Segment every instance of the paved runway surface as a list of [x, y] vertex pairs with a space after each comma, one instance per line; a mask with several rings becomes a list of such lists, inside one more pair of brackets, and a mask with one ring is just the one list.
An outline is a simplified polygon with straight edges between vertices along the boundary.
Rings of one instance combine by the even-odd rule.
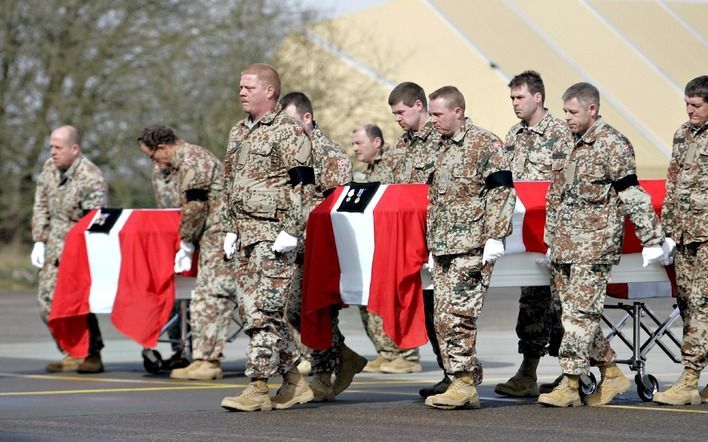
[[[634, 388], [616, 399], [610, 406], [595, 408], [555, 409], [538, 406], [533, 399], [507, 399], [493, 393], [494, 385], [513, 375], [520, 361], [514, 329], [519, 289], [495, 289], [488, 295], [480, 323], [478, 352], [485, 369], [485, 379], [479, 390], [482, 397], [482, 410], [441, 411], [424, 407], [417, 390], [441, 378], [429, 345], [422, 348], [424, 372], [410, 375], [358, 374], [352, 386], [331, 403], [312, 403], [288, 410], [251, 413], [232, 413], [219, 408], [222, 397], [235, 394], [248, 382], [244, 376], [246, 336], [240, 335], [225, 348], [225, 378], [216, 382], [171, 381], [166, 372], [154, 376], [144, 372], [139, 346], [113, 330], [108, 316], [99, 316], [106, 343], [103, 356], [107, 372], [97, 375], [45, 374], [45, 364], [60, 357], [38, 315], [33, 292], [0, 293], [0, 440], [16, 441], [211, 440], [582, 440], [705, 440], [708, 433], [708, 406], [664, 407], [641, 401]], [[340, 317], [349, 346], [373, 360], [374, 351], [364, 332], [356, 309], [345, 309]], [[672, 362], [658, 347], [649, 353], [648, 370], [664, 387], [678, 377], [682, 367]], [[541, 382], [552, 380], [560, 373], [556, 359], [544, 357], [538, 369]], [[671, 302], [651, 299], [650, 306], [663, 318], [670, 312]], [[628, 353], [620, 341], [612, 341], [621, 357]], [[159, 349], [165, 357], [170, 355], [169, 345], [160, 343]], [[281, 381], [277, 377], [270, 380], [273, 394]], [[625, 365], [622, 370], [633, 379], [634, 373]], [[680, 321], [673, 330], [680, 337]], [[701, 387], [707, 382], [704, 374]]]

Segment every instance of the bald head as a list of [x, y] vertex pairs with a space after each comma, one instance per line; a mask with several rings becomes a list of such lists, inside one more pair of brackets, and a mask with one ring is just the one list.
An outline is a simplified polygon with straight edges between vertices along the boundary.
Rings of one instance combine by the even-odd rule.
[[50, 136], [50, 155], [56, 167], [63, 171], [67, 170], [80, 155], [80, 138], [76, 128], [69, 125], [65, 125], [53, 130]]

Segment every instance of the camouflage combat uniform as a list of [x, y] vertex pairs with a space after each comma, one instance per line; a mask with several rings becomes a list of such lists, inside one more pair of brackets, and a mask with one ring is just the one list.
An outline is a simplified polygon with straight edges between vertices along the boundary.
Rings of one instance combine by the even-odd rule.
[[156, 164], [153, 164], [152, 175], [151, 181], [156, 199], [157, 207], [161, 209], [170, 208], [180, 208], [180, 197], [179, 190], [175, 182], [174, 168], [170, 167], [162, 169]]
[[[35, 242], [45, 242], [44, 266], [39, 272], [39, 280], [38, 301], [42, 320], [47, 324], [58, 273], [58, 267], [66, 236], [75, 223], [89, 211], [106, 206], [108, 199], [108, 189], [100, 169], [84, 156], [80, 154], [69, 168], [63, 173], [56, 167], [50, 158], [45, 162], [37, 181], [32, 218], [32, 237]], [[89, 319], [90, 341], [89, 355], [96, 354], [103, 346], [95, 317], [91, 314]]]
[[708, 351], [708, 145], [708, 123], [697, 128], [686, 122], [675, 132], [673, 140], [673, 150], [666, 181], [666, 195], [663, 206], [662, 222], [667, 236], [672, 237], [677, 244], [675, 259], [676, 274], [678, 289], [678, 304], [683, 321], [682, 361], [683, 365], [700, 373], [705, 368]]
[[239, 239], [239, 259], [236, 272], [238, 301], [244, 320], [244, 331], [251, 338], [248, 346], [246, 375], [252, 378], [269, 378], [277, 372], [284, 374], [298, 363], [300, 355], [285, 317], [296, 252], [278, 253], [272, 251], [273, 243], [280, 232], [284, 231], [302, 240], [307, 214], [307, 203], [314, 189], [312, 185], [290, 184], [289, 172], [308, 171], [313, 174], [311, 144], [300, 125], [282, 111], [282, 107], [278, 104], [253, 124], [249, 119], [241, 120], [231, 129], [224, 167], [224, 191], [222, 216], [223, 228], [226, 232], [237, 232]]
[[[399, 357], [410, 361], [417, 362], [421, 359], [417, 348], [409, 349], [400, 349], [383, 330], [383, 320], [380, 316], [368, 311], [366, 306], [360, 306], [360, 314], [366, 334], [372, 342], [378, 355], [388, 360], [393, 360]], [[395, 184], [394, 166], [400, 162], [399, 168], [402, 172], [407, 166], [402, 163], [406, 157], [401, 146], [397, 145], [392, 148], [385, 145], [368, 166], [365, 172], [365, 178], [368, 183], [377, 181], [383, 184]], [[407, 169], [409, 175], [412, 174], [412, 167]], [[408, 165], [413, 164], [409, 160]]]
[[559, 354], [561, 367], [565, 375], [580, 375], [587, 372], [590, 364], [604, 366], [614, 362], [615, 354], [601, 330], [600, 322], [612, 265], [619, 263], [622, 250], [625, 214], [635, 224], [638, 238], [644, 246], [660, 244], [664, 236], [658, 219], [652, 207], [650, 198], [637, 183], [634, 152], [630, 142], [621, 134], [600, 118], [567, 150], [557, 150], [553, 152], [551, 182], [547, 197], [545, 241], [551, 251], [551, 277], [553, 296], [561, 302], [564, 333]]
[[221, 163], [212, 153], [200, 146], [178, 141], [171, 164], [174, 169], [172, 173], [179, 197], [179, 207], [181, 208], [180, 235], [181, 240], [198, 246], [198, 272], [190, 305], [190, 322], [192, 334], [193, 359], [198, 360], [220, 361], [235, 303], [235, 285], [233, 277], [233, 263], [224, 259], [223, 246], [225, 235], [220, 226], [222, 188], [223, 180]]
[[[315, 174], [315, 189], [313, 201], [310, 210], [320, 203], [324, 198], [324, 194], [329, 192], [338, 186], [346, 184], [352, 181], [352, 162], [340, 146], [328, 137], [315, 124], [311, 138], [313, 163]], [[313, 351], [299, 343], [299, 349], [302, 355], [312, 360], [312, 373], [332, 372], [339, 363], [340, 349], [344, 342], [344, 338], [338, 326], [338, 315], [332, 315], [332, 345], [329, 349], [322, 351]], [[302, 290], [304, 250], [304, 240], [298, 244], [298, 255], [291, 285], [287, 311], [288, 320], [293, 327], [294, 335], [299, 331], [301, 322]]]
[[[511, 234], [511, 223], [516, 195], [511, 184], [511, 175], [501, 140], [490, 132], [473, 125], [470, 119], [466, 119], [459, 131], [445, 141], [435, 164], [435, 171], [430, 189], [427, 222], [427, 243], [434, 259], [433, 269], [435, 326], [446, 373], [471, 372], [477, 385], [482, 381], [482, 367], [476, 355], [477, 319], [482, 308], [484, 295], [488, 287], [493, 267], [490, 263], [482, 265], [483, 248], [488, 239], [501, 239]], [[508, 185], [496, 185], [499, 177], [507, 177]]]
[[[507, 133], [505, 143], [509, 157], [513, 178], [520, 181], [550, 181], [553, 150], [565, 151], [572, 143], [572, 135], [566, 124], [552, 115], [546, 110], [542, 119], [531, 128], [523, 120], [513, 126]], [[532, 358], [540, 358], [547, 352], [553, 356], [557, 356], [563, 331], [560, 321], [560, 312], [554, 307], [549, 286], [522, 286], [519, 301], [519, 311], [516, 328], [516, 332], [519, 339], [518, 352]]]

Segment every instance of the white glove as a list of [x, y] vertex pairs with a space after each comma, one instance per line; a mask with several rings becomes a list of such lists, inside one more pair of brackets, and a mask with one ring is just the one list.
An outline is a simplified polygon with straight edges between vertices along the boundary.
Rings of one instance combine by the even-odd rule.
[[669, 265], [673, 263], [675, 254], [676, 244], [674, 240], [667, 236], [661, 246], [664, 254], [661, 263], [664, 265]]
[[225, 254], [226, 259], [232, 259], [236, 252], [236, 246], [238, 238], [237, 233], [227, 232], [225, 238], [223, 245], [223, 249]]
[[297, 246], [297, 238], [291, 235], [284, 231], [281, 231], [278, 235], [273, 245], [272, 250], [277, 253], [286, 253], [294, 250]]
[[541, 265], [549, 269], [551, 268], [551, 252], [549, 247], [546, 252], [544, 256], [536, 259], [536, 262]]
[[195, 249], [194, 244], [182, 241], [180, 243], [180, 248], [175, 256], [174, 265], [174, 272], [179, 273], [190, 270], [192, 265], [192, 256]]
[[44, 255], [45, 253], [45, 246], [44, 242], [39, 241], [34, 243], [30, 258], [32, 265], [40, 269], [43, 268], [45, 259]]
[[434, 266], [434, 262], [432, 254], [432, 252], [429, 252], [428, 261], [424, 263], [423, 264], [423, 268], [429, 271], [430, 272], [432, 272]]
[[486, 241], [483, 252], [482, 264], [486, 264], [487, 262], [492, 263], [503, 256], [505, 254], [503, 241], [491, 238]]
[[663, 261], [664, 257], [664, 252], [662, 246], [658, 244], [655, 245], [647, 246], [642, 249], [643, 267], [647, 267], [649, 264]]

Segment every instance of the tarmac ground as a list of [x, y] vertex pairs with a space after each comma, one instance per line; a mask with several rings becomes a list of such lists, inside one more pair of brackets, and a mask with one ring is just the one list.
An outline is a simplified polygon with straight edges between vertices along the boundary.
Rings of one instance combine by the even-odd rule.
[[[0, 292], [0, 441], [236, 440], [533, 440], [556, 441], [581, 440], [706, 440], [708, 433], [708, 405], [668, 407], [641, 400], [634, 386], [607, 406], [558, 409], [539, 406], [534, 398], [512, 399], [494, 394], [494, 386], [514, 375], [520, 361], [514, 328], [518, 309], [518, 289], [493, 289], [488, 293], [479, 323], [478, 353], [485, 370], [484, 382], [479, 386], [482, 409], [445, 411], [425, 407], [417, 391], [440, 380], [441, 374], [429, 345], [422, 347], [423, 372], [409, 375], [357, 374], [351, 387], [331, 402], [305, 404], [288, 410], [250, 413], [228, 412], [220, 407], [221, 398], [237, 394], [249, 381], [244, 375], [247, 336], [240, 334], [225, 349], [224, 378], [218, 381], [200, 382], [170, 380], [167, 371], [154, 375], [144, 371], [140, 346], [117, 332], [106, 315], [98, 315], [106, 346], [101, 354], [107, 371], [97, 375], [49, 374], [44, 371], [47, 362], [61, 358], [38, 314], [33, 292]], [[339, 319], [349, 347], [370, 359], [375, 357], [374, 349], [365, 334], [356, 307], [343, 310]], [[657, 346], [647, 354], [647, 370], [664, 388], [678, 377], [682, 369]], [[540, 382], [550, 382], [560, 374], [557, 359], [544, 356], [538, 370]], [[652, 299], [646, 302], [661, 320], [670, 314], [672, 300]], [[620, 358], [628, 357], [630, 351], [616, 338], [612, 342]], [[160, 343], [158, 349], [166, 359], [172, 353], [168, 343]], [[269, 381], [273, 395], [282, 380], [274, 377]], [[670, 330], [681, 339], [680, 318]], [[681, 352], [665, 337], [666, 346], [676, 354]], [[623, 364], [622, 369], [633, 380], [635, 373]], [[631, 328], [623, 328], [631, 340]], [[620, 318], [614, 310], [607, 316]]]

